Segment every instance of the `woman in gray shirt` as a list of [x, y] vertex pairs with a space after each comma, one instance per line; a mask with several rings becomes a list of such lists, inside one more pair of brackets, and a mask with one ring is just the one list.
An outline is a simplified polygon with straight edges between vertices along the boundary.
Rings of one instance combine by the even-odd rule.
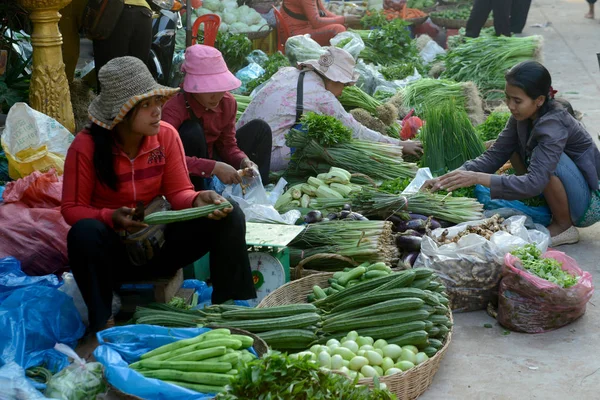
[[[506, 101], [512, 115], [503, 131], [493, 146], [477, 159], [468, 162], [458, 169], [426, 183], [424, 187], [435, 191], [441, 189], [449, 191], [478, 184], [491, 188], [491, 198], [513, 200], [520, 200], [543, 194], [553, 215], [552, 223], [548, 227], [552, 237], [552, 246], [575, 243], [579, 240], [579, 234], [574, 225], [580, 221], [588, 209], [593, 191], [597, 190], [600, 173], [600, 154], [590, 135], [581, 124], [554, 100], [554, 91], [551, 86], [551, 76], [544, 66], [534, 61], [526, 61], [515, 66], [506, 75]], [[496, 171], [510, 159], [518, 175], [495, 175]]]

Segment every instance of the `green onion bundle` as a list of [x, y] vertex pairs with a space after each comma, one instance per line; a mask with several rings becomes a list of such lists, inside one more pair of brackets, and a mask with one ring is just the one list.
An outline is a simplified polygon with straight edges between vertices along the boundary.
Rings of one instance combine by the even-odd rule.
[[397, 195], [386, 193], [364, 186], [361, 192], [348, 199], [328, 199], [318, 198], [311, 200], [310, 207], [321, 209], [331, 209], [341, 207], [345, 204], [351, 204], [353, 210], [366, 215], [378, 215], [384, 218], [395, 214], [401, 216], [407, 212], [411, 212], [425, 215], [450, 222], [457, 223], [481, 219], [483, 207], [477, 200], [470, 198], [464, 198], [425, 192], [420, 192], [403, 195]]
[[245, 96], [236, 94], [232, 94], [234, 97], [237, 103], [237, 109], [236, 120], [238, 120], [247, 108], [253, 99], [249, 96]]
[[451, 50], [445, 57], [446, 70], [441, 77], [463, 82], [472, 81], [476, 84], [487, 99], [502, 99], [505, 85], [505, 73], [515, 65], [523, 61], [541, 58], [542, 37], [536, 35], [522, 38], [514, 37], [508, 37], [482, 36], [478, 38], [466, 38], [464, 43]]
[[353, 173], [359, 173], [367, 175], [373, 179], [392, 179], [398, 177], [414, 177], [417, 169], [415, 164], [407, 163], [402, 160], [402, 152], [399, 146], [391, 144], [358, 140], [353, 139], [346, 143], [340, 143], [327, 146], [322, 145], [305, 133], [292, 129], [286, 137], [286, 146], [296, 149], [287, 171], [299, 173], [312, 174], [322, 172], [322, 168], [311, 167], [311, 165], [323, 165], [323, 161], [326, 165], [343, 168]]
[[383, 104], [365, 92], [357, 86], [350, 86], [345, 88], [342, 92], [342, 94], [339, 98], [340, 103], [343, 105], [346, 110], [351, 110], [355, 108], [361, 108], [367, 111], [372, 114], [376, 114], [377, 108]]
[[[397, 262], [399, 255], [392, 236], [392, 223], [387, 221], [345, 221], [328, 221], [307, 225], [304, 231], [295, 238], [289, 245], [292, 264], [297, 265], [301, 260], [316, 254], [336, 254], [351, 258], [357, 263], [382, 261], [391, 264]], [[310, 268], [317, 268], [323, 270], [334, 270], [349, 266], [346, 262], [334, 259], [323, 258], [322, 260], [315, 260], [310, 263]]]
[[430, 168], [433, 175], [438, 176], [460, 167], [467, 161], [479, 157], [485, 150], [484, 143], [477, 134], [465, 111], [454, 107], [450, 102], [441, 106], [431, 108], [425, 111], [424, 118], [426, 122], [421, 132], [420, 137], [423, 146], [424, 154], [422, 159], [423, 165]]

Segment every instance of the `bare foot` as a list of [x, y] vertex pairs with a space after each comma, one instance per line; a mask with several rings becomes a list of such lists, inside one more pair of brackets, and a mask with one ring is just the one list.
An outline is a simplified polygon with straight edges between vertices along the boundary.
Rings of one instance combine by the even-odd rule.
[[584, 17], [585, 18], [590, 19], [594, 19], [594, 13], [591, 13], [589, 12], [585, 14]]
[[565, 231], [569, 229], [572, 226], [562, 226], [555, 223], [550, 224], [552, 225], [547, 226], [547, 228], [550, 232], [551, 237], [552, 237], [556, 236]]
[[89, 362], [95, 361], [93, 354], [94, 350], [99, 346], [95, 331], [94, 333], [90, 333], [83, 338], [81, 340], [75, 350], [78, 355], [83, 359]]

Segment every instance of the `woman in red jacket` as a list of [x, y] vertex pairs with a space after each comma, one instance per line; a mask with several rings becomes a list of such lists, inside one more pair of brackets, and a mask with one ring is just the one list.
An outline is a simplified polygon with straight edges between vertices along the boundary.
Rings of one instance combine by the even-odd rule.
[[330, 45], [329, 40], [340, 33], [346, 31], [346, 27], [357, 25], [360, 19], [358, 16], [339, 16], [325, 9], [321, 0], [283, 0], [281, 9], [283, 17], [289, 29], [292, 36], [306, 34], [310, 34], [312, 39], [322, 46], [326, 46]]
[[91, 128], [78, 134], [70, 147], [65, 163], [62, 214], [71, 227], [67, 240], [70, 266], [89, 312], [90, 339], [80, 350], [85, 355], [97, 345], [93, 333], [115, 324], [111, 312], [112, 294], [121, 282], [171, 276], [179, 269], [197, 260], [210, 250], [211, 256], [211, 277], [213, 284], [213, 303], [219, 303], [232, 299], [248, 299], [256, 297], [249, 264], [245, 239], [245, 218], [237, 206], [212, 213], [208, 217], [168, 224], [153, 253], [141, 264], [135, 261], [122, 238], [148, 227], [144, 223], [133, 219], [136, 205], [141, 202], [146, 206], [160, 196], [164, 196], [174, 210], [221, 203], [226, 200], [212, 191], [194, 191], [188, 176], [182, 144], [177, 131], [170, 125], [161, 121], [161, 110], [166, 99], [178, 91], [157, 84], [143, 62], [135, 57], [122, 57], [111, 60], [100, 70], [99, 79], [104, 89], [89, 107], [89, 115], [92, 122]]

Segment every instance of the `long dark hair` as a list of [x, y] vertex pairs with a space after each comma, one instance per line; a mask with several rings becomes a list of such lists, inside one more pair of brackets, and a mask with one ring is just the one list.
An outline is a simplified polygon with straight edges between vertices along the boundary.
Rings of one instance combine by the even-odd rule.
[[506, 83], [520, 88], [532, 99], [536, 99], [540, 96], [545, 96], [545, 100], [539, 111], [538, 116], [542, 116], [548, 111], [553, 100], [550, 92], [551, 90], [552, 80], [549, 71], [540, 63], [536, 61], [525, 61], [516, 65], [505, 74]]
[[93, 162], [98, 181], [116, 192], [117, 190], [117, 176], [114, 167], [113, 161], [114, 157], [113, 153], [114, 139], [111, 131], [94, 123], [92, 123], [90, 131], [94, 144]]

